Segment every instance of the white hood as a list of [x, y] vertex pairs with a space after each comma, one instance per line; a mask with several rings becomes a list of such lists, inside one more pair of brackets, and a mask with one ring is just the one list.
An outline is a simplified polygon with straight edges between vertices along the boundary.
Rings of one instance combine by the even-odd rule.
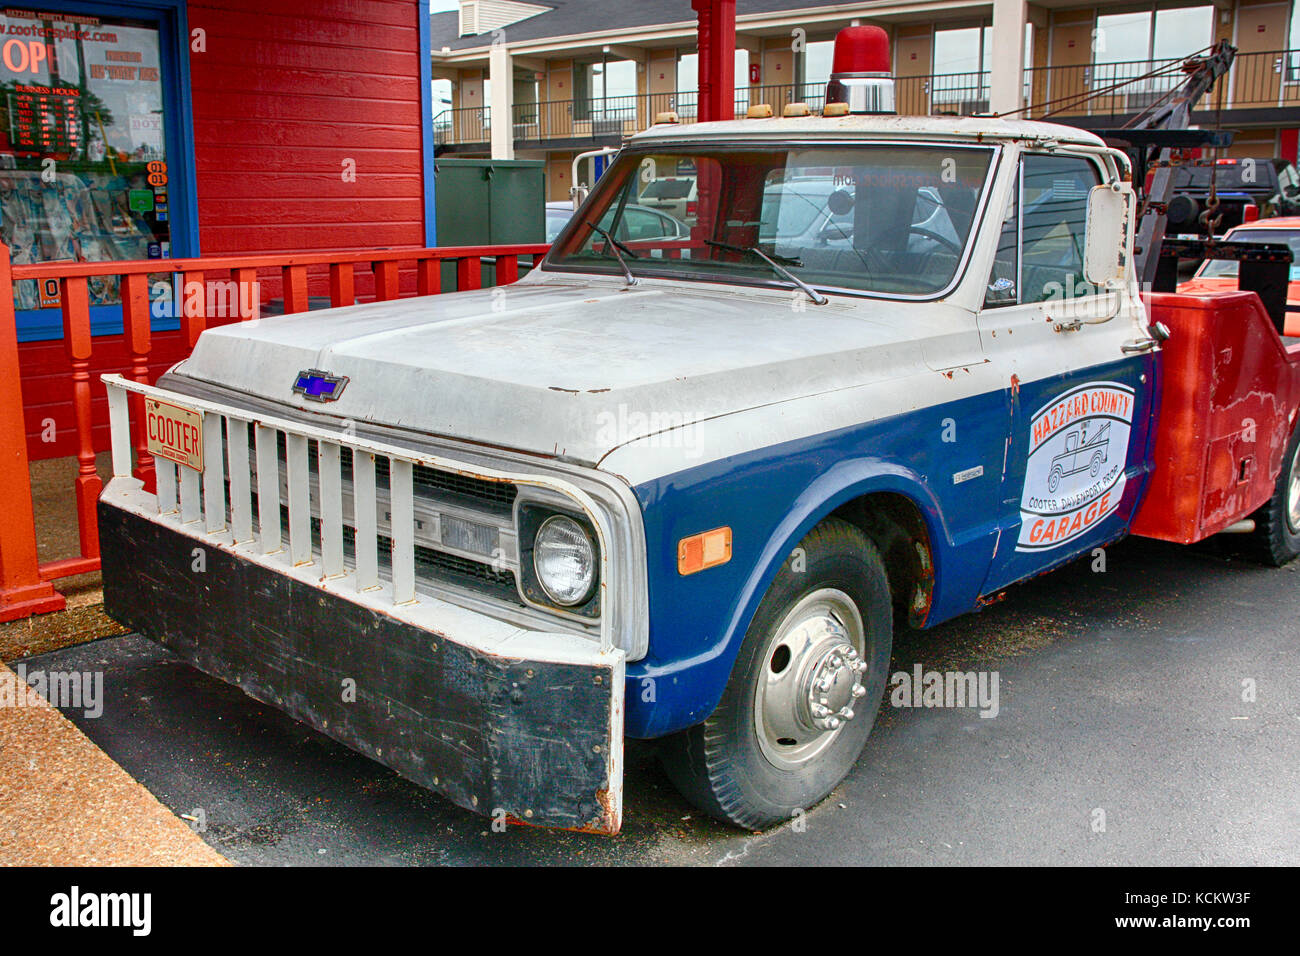
[[[595, 464], [614, 448], [645, 435], [738, 411], [909, 373], [925, 366], [925, 353], [978, 356], [978, 337], [972, 315], [947, 304], [835, 299], [826, 307], [805, 303], [788, 292], [648, 282], [628, 290], [609, 282], [547, 278], [502, 288], [397, 300], [253, 321], [207, 330], [176, 374], [314, 412]], [[339, 401], [313, 402], [291, 391], [299, 371], [317, 369], [350, 379]]]

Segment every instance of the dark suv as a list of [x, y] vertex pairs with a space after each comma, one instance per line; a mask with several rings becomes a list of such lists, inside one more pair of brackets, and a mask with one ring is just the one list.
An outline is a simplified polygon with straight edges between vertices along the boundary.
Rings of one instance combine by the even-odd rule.
[[1170, 232], [1203, 232], [1200, 217], [1208, 208], [1212, 181], [1219, 202], [1218, 213], [1220, 218], [1214, 233], [1221, 234], [1245, 221], [1245, 206], [1254, 204], [1258, 209], [1260, 218], [1300, 213], [1300, 181], [1290, 163], [1273, 159], [1243, 159], [1193, 160], [1177, 168], [1174, 173], [1173, 196], [1169, 210]]

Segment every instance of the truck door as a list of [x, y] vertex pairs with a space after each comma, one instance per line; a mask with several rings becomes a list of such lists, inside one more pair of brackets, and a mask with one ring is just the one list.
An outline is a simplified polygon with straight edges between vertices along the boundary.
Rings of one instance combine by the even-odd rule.
[[1114, 539], [1127, 526], [1150, 468], [1149, 431], [1154, 364], [1141, 303], [1133, 296], [1090, 287], [1082, 278], [1089, 190], [1102, 182], [1102, 169], [1092, 157], [1059, 152], [1023, 154], [979, 321], [983, 349], [1005, 383], [1008, 431], [998, 516], [998, 542], [983, 594], [1048, 569]]

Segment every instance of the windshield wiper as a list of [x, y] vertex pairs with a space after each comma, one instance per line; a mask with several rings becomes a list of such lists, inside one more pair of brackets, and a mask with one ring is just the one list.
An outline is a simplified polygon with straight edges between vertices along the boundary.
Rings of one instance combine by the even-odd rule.
[[633, 251], [625, 247], [606, 230], [591, 221], [587, 221], [587, 225], [606, 239], [608, 246], [619, 263], [625, 274], [628, 286], [638, 285], [640, 280], [633, 274], [622, 254], [621, 249], [625, 250], [633, 258], [638, 258]]
[[[815, 304], [823, 305], [828, 303], [828, 299], [790, 271], [776, 259], [764, 252], [758, 246], [746, 247], [709, 239], [704, 239], [705, 244], [730, 251], [757, 256], [771, 267], [776, 272], [800, 288]], [[799, 260], [779, 257], [791, 265], [798, 266], [803, 265]]]

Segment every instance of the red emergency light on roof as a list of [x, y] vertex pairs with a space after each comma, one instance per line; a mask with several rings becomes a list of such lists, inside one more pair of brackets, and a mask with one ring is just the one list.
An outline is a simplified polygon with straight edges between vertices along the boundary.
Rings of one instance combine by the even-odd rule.
[[861, 114], [895, 113], [895, 92], [890, 60], [889, 37], [883, 29], [873, 26], [857, 26], [843, 29], [836, 35], [831, 76], [827, 87], [826, 104], [846, 103], [850, 113]]
[[871, 26], [858, 26], [843, 28], [835, 38], [832, 74], [889, 74], [891, 67], [888, 35], [882, 28]]

